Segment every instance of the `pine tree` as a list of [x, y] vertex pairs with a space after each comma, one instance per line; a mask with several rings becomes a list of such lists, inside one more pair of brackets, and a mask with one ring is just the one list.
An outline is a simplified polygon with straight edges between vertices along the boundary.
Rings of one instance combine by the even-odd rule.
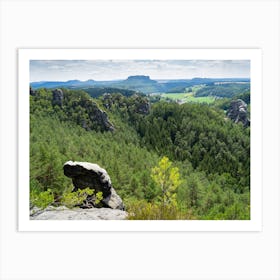
[[181, 183], [179, 171], [180, 170], [176, 167], [172, 167], [172, 162], [168, 159], [169, 158], [165, 156], [159, 161], [158, 166], [154, 167], [151, 172], [151, 176], [155, 183], [155, 184], [159, 186], [161, 190], [161, 200], [163, 207], [170, 205], [177, 205], [177, 202], [176, 191], [178, 187]]

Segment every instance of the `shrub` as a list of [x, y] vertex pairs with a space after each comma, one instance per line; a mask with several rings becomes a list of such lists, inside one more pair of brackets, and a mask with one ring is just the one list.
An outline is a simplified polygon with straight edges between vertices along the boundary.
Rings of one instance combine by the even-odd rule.
[[128, 217], [129, 220], [177, 220], [196, 219], [193, 215], [185, 210], [181, 209], [178, 205], [166, 205], [164, 206], [161, 204], [153, 202], [153, 203], [142, 200], [131, 200], [126, 202], [127, 210], [129, 214]]
[[50, 205], [54, 202], [54, 196], [51, 190], [49, 188], [47, 191], [41, 192], [31, 191], [30, 196], [30, 201], [32, 206], [36, 206], [43, 209]]
[[89, 188], [84, 188], [86, 189], [79, 189], [75, 192], [67, 192], [63, 194], [61, 201], [62, 204], [69, 208], [73, 208], [73, 207], [82, 205], [85, 200], [86, 202], [87, 197], [89, 196], [94, 196], [94, 203], [96, 205], [98, 205], [103, 198], [103, 196], [102, 192], [98, 192], [94, 195], [94, 190]]

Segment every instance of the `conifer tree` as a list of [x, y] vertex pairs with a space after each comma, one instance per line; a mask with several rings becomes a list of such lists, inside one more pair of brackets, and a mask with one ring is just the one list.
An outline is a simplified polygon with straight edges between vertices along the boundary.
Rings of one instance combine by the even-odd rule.
[[155, 183], [155, 184], [159, 186], [161, 190], [161, 200], [163, 207], [170, 205], [176, 206], [177, 204], [176, 191], [178, 187], [181, 183], [179, 171], [180, 170], [176, 167], [172, 167], [172, 162], [168, 159], [169, 158], [165, 156], [159, 161], [158, 166], [154, 167], [151, 172], [151, 176]]

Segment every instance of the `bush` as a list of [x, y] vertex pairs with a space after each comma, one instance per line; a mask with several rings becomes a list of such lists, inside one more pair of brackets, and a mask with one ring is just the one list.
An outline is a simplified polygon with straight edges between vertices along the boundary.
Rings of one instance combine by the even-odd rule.
[[148, 202], [144, 200], [131, 200], [126, 202], [127, 210], [129, 214], [128, 217], [129, 220], [186, 220], [195, 219], [195, 217], [189, 212], [180, 208], [179, 206], [175, 205], [167, 205], [163, 206], [162, 204]]
[[[73, 207], [82, 205], [86, 200], [88, 196], [93, 196], [94, 194], [94, 190], [89, 188], [84, 188], [86, 189], [79, 189], [75, 192], [67, 192], [63, 194], [61, 201], [62, 204], [69, 208], [73, 208]], [[103, 198], [103, 196], [102, 192], [97, 192], [95, 195], [94, 200], [94, 204], [97, 205], [98, 205]]]
[[54, 202], [54, 195], [50, 189], [46, 190], [48, 191], [41, 192], [39, 193], [35, 191], [31, 191], [30, 196], [30, 201], [32, 206], [36, 206], [43, 209], [50, 205]]

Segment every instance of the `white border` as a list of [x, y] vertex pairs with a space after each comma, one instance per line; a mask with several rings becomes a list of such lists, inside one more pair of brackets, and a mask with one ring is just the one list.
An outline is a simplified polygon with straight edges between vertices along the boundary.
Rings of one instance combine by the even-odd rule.
[[[19, 82], [18, 86], [19, 106], [18, 122], [19, 136], [19, 156], [18, 167], [19, 173], [18, 180], [19, 184], [18, 189], [19, 198], [18, 213], [18, 231], [78, 231], [122, 231], [261, 231], [262, 227], [262, 115], [262, 94], [261, 49], [18, 49], [18, 70]], [[125, 59], [178, 59], [193, 60], [197, 59], [214, 60], [251, 60], [251, 96], [251, 220], [247, 221], [203, 221], [199, 220], [173, 221], [126, 221], [64, 220], [30, 220], [29, 217], [29, 60], [66, 60], [74, 60]]]

